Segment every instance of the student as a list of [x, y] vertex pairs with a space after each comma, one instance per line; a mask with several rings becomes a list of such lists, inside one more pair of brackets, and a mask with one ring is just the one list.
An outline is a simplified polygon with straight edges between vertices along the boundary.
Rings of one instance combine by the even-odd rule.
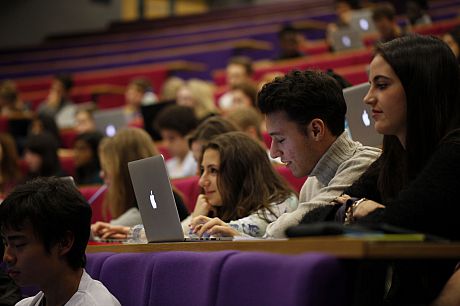
[[194, 211], [191, 216], [182, 222], [185, 233], [189, 224], [190, 230], [200, 236], [206, 233], [211, 235], [224, 236], [230, 236], [247, 235], [255, 237], [262, 237], [265, 233], [266, 226], [275, 220], [283, 213], [293, 211], [297, 206], [297, 198], [272, 167], [265, 151], [258, 143], [242, 132], [230, 132], [213, 138], [204, 148], [201, 164], [201, 175], [199, 183], [205, 192], [198, 199]]
[[379, 42], [387, 42], [401, 36], [402, 35], [401, 30], [396, 21], [396, 15], [394, 7], [389, 3], [380, 4], [373, 8], [372, 13], [372, 19], [379, 35]]
[[25, 179], [29, 180], [41, 176], [64, 176], [68, 175], [61, 169], [58, 153], [58, 144], [52, 135], [46, 132], [29, 135], [25, 146], [24, 159], [28, 167], [28, 173]]
[[[128, 162], [153, 156], [159, 153], [150, 137], [144, 130], [137, 128], [127, 128], [120, 130], [113, 138], [104, 138], [100, 144], [99, 151], [100, 163], [102, 167], [102, 176], [107, 188], [103, 206], [105, 210], [109, 212], [112, 219], [109, 223], [113, 225], [132, 226], [142, 223], [141, 217], [138, 209], [128, 169]], [[175, 194], [176, 204], [182, 220], [189, 215], [179, 195]], [[103, 236], [108, 223], [98, 222], [92, 225], [93, 233], [97, 236]]]
[[280, 50], [277, 60], [292, 59], [302, 57], [305, 55], [300, 51], [300, 47], [302, 38], [301, 33], [297, 29], [290, 25], [287, 25], [282, 27], [278, 34], [278, 38]]
[[228, 63], [226, 69], [226, 80], [230, 90], [222, 95], [219, 99], [217, 105], [224, 111], [231, 107], [233, 102], [233, 98], [231, 90], [237, 86], [243, 84], [248, 84], [252, 83], [253, 68], [251, 59], [247, 57], [240, 56], [231, 58]]
[[20, 170], [19, 163], [19, 159], [15, 143], [13, 138], [9, 134], [5, 133], [0, 133], [0, 199], [9, 193], [14, 187], [14, 186], [22, 181], [22, 176]]
[[79, 134], [75, 139], [73, 148], [74, 152], [75, 174], [75, 181], [77, 185], [81, 185], [102, 184], [102, 180], [100, 176], [100, 171], [101, 169], [98, 154], [98, 146], [103, 137], [103, 135], [99, 132], [86, 132], [88, 133]]
[[258, 105], [261, 112], [265, 114], [267, 131], [272, 138], [272, 144], [270, 149], [271, 157], [275, 158], [279, 157], [296, 177], [302, 177], [309, 176], [300, 192], [299, 207], [293, 212], [284, 214], [274, 222], [267, 227], [266, 237], [284, 237], [286, 228], [298, 224], [304, 215], [318, 206], [329, 205], [332, 200], [339, 195], [358, 178], [379, 155], [379, 149], [364, 146], [349, 139], [344, 129], [346, 107], [341, 87], [333, 78], [319, 71], [308, 70], [303, 72], [299, 71], [294, 71], [265, 85], [258, 96]]
[[336, 31], [340, 29], [349, 28], [352, 18], [353, 11], [361, 9], [361, 0], [335, 0], [335, 10], [337, 17], [336, 23], [328, 23], [326, 30], [326, 42], [332, 50], [333, 42], [333, 35]]
[[200, 122], [211, 116], [218, 114], [219, 112], [214, 102], [213, 89], [212, 85], [205, 81], [197, 79], [191, 79], [185, 83], [179, 88], [177, 92], [176, 101], [177, 105], [189, 107], [189, 108], [193, 109], [196, 117]]
[[[370, 79], [371, 87], [363, 101], [372, 107], [376, 131], [384, 135], [382, 155], [357, 182], [347, 189], [340, 200], [344, 200], [351, 196], [365, 199], [355, 203], [348, 210], [350, 222], [356, 221], [369, 224], [384, 223], [453, 240], [460, 240], [458, 194], [460, 163], [460, 70], [454, 55], [447, 45], [435, 37], [415, 35], [399, 38], [379, 46], [370, 65]], [[429, 263], [406, 265], [395, 265], [393, 272], [393, 280], [398, 280], [392, 287], [386, 300], [389, 304], [416, 304], [426, 305], [436, 297], [449, 276], [454, 271], [455, 263], [447, 262], [441, 264]]]
[[[226, 119], [219, 116], [213, 116], [200, 123], [194, 131], [188, 135], [188, 144], [190, 149], [197, 164], [201, 161], [203, 148], [213, 137], [229, 132], [236, 131], [239, 129], [235, 125]], [[197, 167], [197, 174], [199, 171]]]
[[15, 83], [9, 80], [4, 80], [0, 85], [0, 116], [13, 117], [20, 116], [18, 117], [26, 116], [30, 116], [30, 110], [27, 104], [22, 101], [19, 96], [19, 92], [17, 90]]
[[161, 111], [157, 118], [156, 123], [157, 130], [159, 131], [164, 143], [172, 157], [166, 161], [166, 165], [168, 172], [170, 178], [177, 178], [191, 176], [196, 174], [197, 165], [191, 151], [189, 150], [188, 143], [186, 136], [195, 129], [198, 123], [193, 111], [190, 107], [175, 105]]
[[91, 208], [76, 188], [66, 181], [56, 178], [40, 178], [17, 187], [3, 202], [0, 206], [0, 229], [5, 246], [3, 260], [6, 264], [8, 273], [16, 283], [22, 286], [33, 285], [38, 286], [41, 290], [37, 295], [21, 300], [17, 305], [21, 306], [58, 305], [120, 305], [116, 298], [98, 281], [92, 279], [84, 269], [86, 263], [85, 252], [90, 232]]
[[141, 112], [141, 105], [146, 105], [156, 103], [158, 100], [157, 96], [153, 93], [151, 82], [147, 79], [143, 78], [136, 78], [130, 82], [126, 89], [125, 94], [125, 111], [127, 116], [127, 120], [130, 125], [139, 126], [143, 126], [143, 118]]
[[70, 92], [73, 86], [73, 78], [69, 75], [63, 74], [61, 75], [56, 75], [53, 80], [51, 85], [47, 99], [38, 107], [38, 114], [44, 114], [55, 119], [56, 123], [59, 128], [64, 128], [73, 127], [75, 123], [75, 115], [76, 107], [70, 97]]
[[95, 121], [93, 115], [95, 108], [94, 106], [88, 106], [86, 107], [82, 107], [77, 109], [75, 116], [75, 126], [74, 128], [77, 134], [81, 134], [89, 132], [95, 132], [96, 130], [96, 126]]

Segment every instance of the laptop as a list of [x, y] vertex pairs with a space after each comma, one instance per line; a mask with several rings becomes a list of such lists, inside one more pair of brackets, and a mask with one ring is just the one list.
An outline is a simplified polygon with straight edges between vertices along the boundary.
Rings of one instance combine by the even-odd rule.
[[377, 132], [374, 128], [375, 123], [372, 114], [371, 107], [363, 102], [363, 100], [370, 87], [370, 83], [365, 83], [343, 89], [343, 92], [347, 107], [347, 114], [346, 116], [350, 133], [353, 140], [358, 141], [367, 146], [378, 147], [382, 147], [383, 136]]
[[354, 10], [351, 14], [350, 27], [355, 30], [363, 34], [367, 34], [376, 32], [376, 30], [374, 22], [372, 18], [372, 10], [368, 9], [362, 9], [360, 10]]
[[361, 34], [357, 31], [351, 28], [340, 28], [332, 33], [332, 47], [334, 51], [341, 51], [346, 50], [359, 49], [364, 47], [362, 40]]
[[144, 123], [144, 129], [149, 133], [153, 140], [157, 141], [162, 139], [160, 133], [154, 128], [154, 123], [159, 113], [164, 109], [176, 103], [173, 101], [168, 101], [166, 102], [159, 102], [154, 104], [144, 105], [141, 106], [141, 112], [143, 117]]
[[100, 110], [93, 113], [93, 116], [97, 130], [104, 134], [104, 135], [109, 137], [113, 137], [119, 129], [127, 126], [128, 122], [127, 117], [125, 113], [124, 108], [115, 108], [117, 109]]
[[145, 230], [146, 237], [149, 243], [154, 242], [195, 241], [218, 240], [233, 240], [233, 237], [195, 237], [189, 238], [184, 236], [167, 171], [163, 156], [159, 155], [127, 163], [135, 195]]

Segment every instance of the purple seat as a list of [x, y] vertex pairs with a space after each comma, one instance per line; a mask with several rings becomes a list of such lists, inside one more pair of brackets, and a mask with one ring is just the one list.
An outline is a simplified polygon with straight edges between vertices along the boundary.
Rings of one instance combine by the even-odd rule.
[[280, 305], [287, 306], [309, 306], [313, 305], [330, 306], [347, 305], [345, 298], [345, 272], [338, 259], [328, 255], [311, 253], [294, 256], [262, 253], [240, 253], [230, 257], [225, 263], [220, 275], [217, 306], [252, 305], [276, 306]]
[[211, 305], [215, 305], [217, 295], [219, 275], [226, 260], [237, 253], [233, 251], [223, 251], [221, 252], [200, 253], [192, 252], [170, 252], [158, 254], [155, 265], [153, 269], [153, 278], [150, 296], [149, 305], [166, 305], [170, 306], [197, 305], [204, 306]]
[[115, 254], [114, 253], [106, 252], [101, 252], [99, 253], [90, 253], [86, 254], [87, 261], [85, 269], [90, 276], [94, 279], [100, 280], [100, 274], [102, 266], [106, 259], [111, 256]]
[[151, 274], [156, 259], [157, 253], [123, 253], [110, 256], [106, 259], [102, 266], [99, 279], [118, 300], [124, 306], [140, 306], [147, 305], [152, 278]]

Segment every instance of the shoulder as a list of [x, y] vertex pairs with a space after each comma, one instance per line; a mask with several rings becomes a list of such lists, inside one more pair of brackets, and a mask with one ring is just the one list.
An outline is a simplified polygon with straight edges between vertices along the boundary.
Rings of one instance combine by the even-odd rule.
[[120, 304], [118, 301], [108, 290], [101, 282], [93, 279], [84, 271], [80, 285], [78, 290], [67, 304], [70, 306], [73, 305], [77, 305], [94, 306], [98, 305], [111, 306], [119, 306]]

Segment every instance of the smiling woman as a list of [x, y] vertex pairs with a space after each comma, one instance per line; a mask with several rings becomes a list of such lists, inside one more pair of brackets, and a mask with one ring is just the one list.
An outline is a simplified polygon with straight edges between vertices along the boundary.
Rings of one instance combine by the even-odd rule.
[[200, 236], [206, 233], [212, 235], [228, 236], [247, 235], [260, 237], [264, 235], [266, 226], [275, 220], [283, 213], [293, 211], [297, 206], [297, 198], [278, 175], [271, 165], [265, 150], [255, 141], [241, 132], [231, 132], [219, 136], [210, 141], [204, 148], [201, 164], [201, 175], [199, 183], [205, 192], [198, 199], [195, 210], [190, 218], [183, 221], [184, 232], [188, 232], [188, 224], [192, 232]]

